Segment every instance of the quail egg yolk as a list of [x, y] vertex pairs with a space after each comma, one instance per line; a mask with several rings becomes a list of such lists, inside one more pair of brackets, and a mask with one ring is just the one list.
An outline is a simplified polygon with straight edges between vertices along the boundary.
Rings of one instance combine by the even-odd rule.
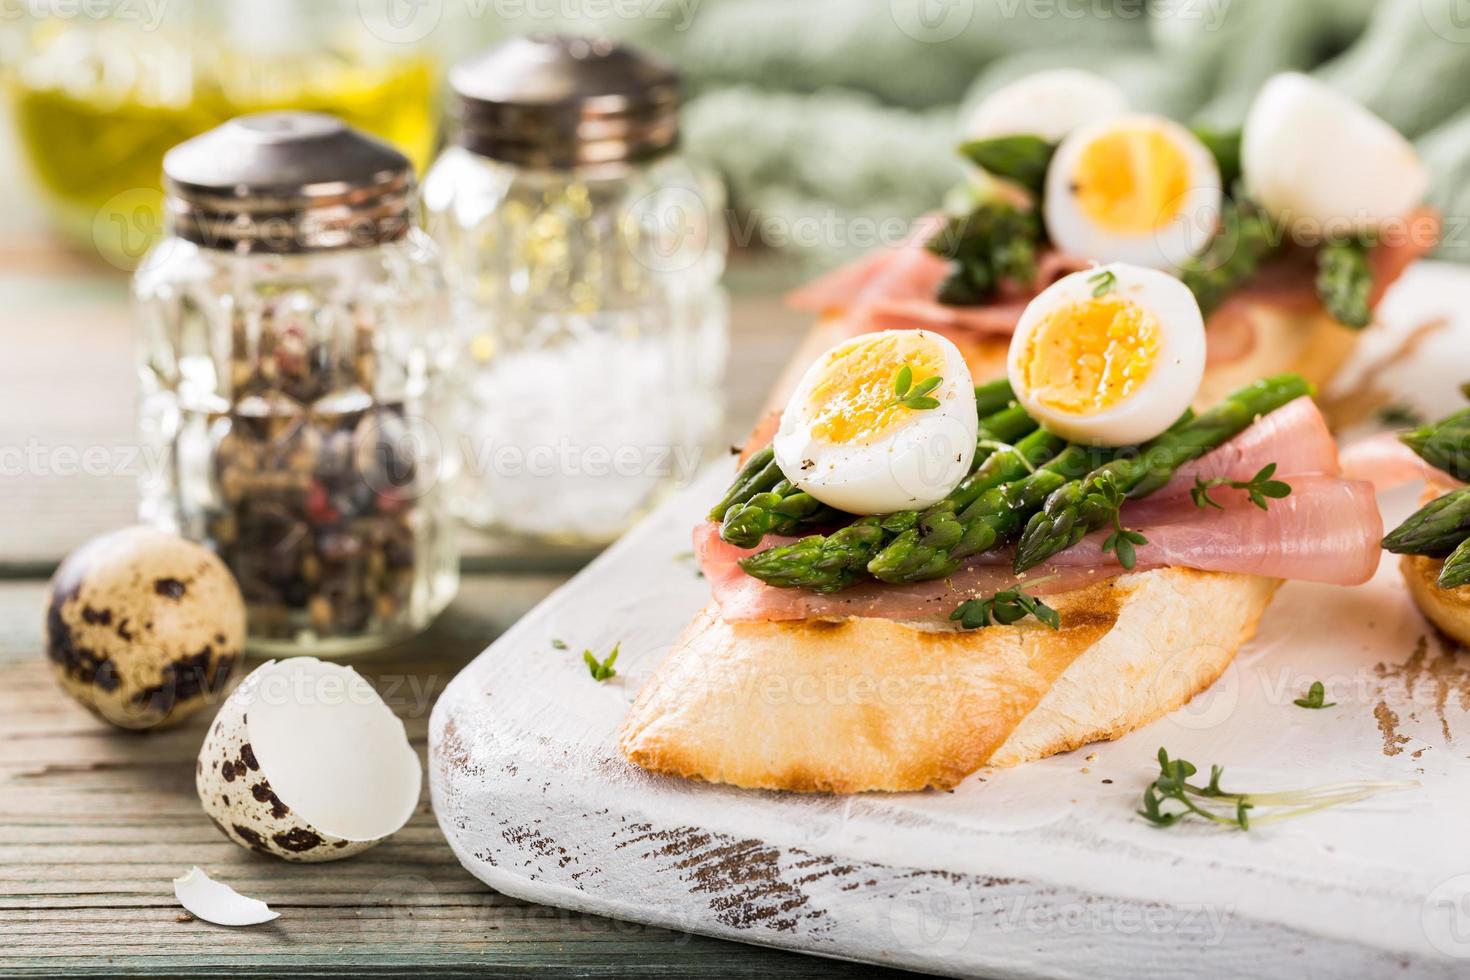
[[1145, 234], [1169, 225], [1182, 211], [1191, 182], [1191, 167], [1183, 151], [1164, 133], [1153, 129], [1138, 127], [1117, 129], [1100, 136], [1085, 146], [1073, 171], [1072, 184], [1080, 208], [1095, 225], [1118, 234]]
[[831, 352], [819, 381], [811, 389], [807, 406], [813, 436], [833, 444], [870, 444], [912, 418], [913, 412], [899, 404], [895, 391], [896, 378], [904, 365], [910, 368], [913, 385], [942, 373], [944, 358], [942, 350], [915, 331], [906, 335], [884, 334], [856, 340]]
[[1106, 296], [1063, 305], [1050, 312], [1031, 333], [1022, 359], [1023, 382], [1033, 398], [1058, 412], [1079, 416], [1100, 413], [1126, 400], [1146, 381], [1156, 365], [1162, 344], [1163, 329], [1157, 317], [1147, 307], [1117, 296]]

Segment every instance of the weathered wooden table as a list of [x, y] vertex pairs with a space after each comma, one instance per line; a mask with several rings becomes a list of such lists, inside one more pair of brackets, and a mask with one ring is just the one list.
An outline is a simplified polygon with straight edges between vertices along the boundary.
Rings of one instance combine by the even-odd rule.
[[[177, 731], [151, 735], [125, 735], [94, 719], [55, 686], [41, 652], [41, 611], [46, 579], [62, 555], [90, 536], [129, 523], [135, 511], [134, 365], [124, 277], [67, 254], [38, 231], [35, 217], [9, 200], [0, 205], [0, 364], [0, 975], [259, 974], [282, 975], [500, 972], [563, 976], [710, 974], [748, 976], [870, 975], [877, 971], [528, 905], [494, 894], [460, 867], [438, 830], [425, 792], [420, 810], [402, 833], [361, 857], [329, 866], [297, 866], [246, 852], [219, 835], [194, 796], [193, 765], [209, 712]], [[462, 594], [429, 634], [357, 664], [401, 715], [421, 752], [433, 699], [460, 667], [561, 582], [588, 556], [568, 553], [544, 560], [469, 539]], [[749, 425], [768, 384], [802, 334], [802, 319], [783, 311], [768, 291], [737, 294], [730, 435]], [[196, 864], [283, 913], [270, 925], [231, 930], [192, 920], [174, 901], [171, 879]]]

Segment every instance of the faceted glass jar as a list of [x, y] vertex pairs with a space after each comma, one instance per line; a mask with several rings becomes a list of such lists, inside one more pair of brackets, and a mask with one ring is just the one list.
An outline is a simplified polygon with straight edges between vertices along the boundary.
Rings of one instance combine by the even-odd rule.
[[460, 516], [483, 530], [575, 545], [603, 544], [615, 538], [665, 493], [691, 478], [723, 416], [722, 385], [728, 342], [728, 301], [719, 284], [726, 258], [723, 189], [717, 180], [675, 154], [648, 164], [601, 171], [521, 169], [457, 147], [449, 147], [431, 170], [422, 187], [427, 226], [442, 248], [462, 344], [463, 398], [457, 425], [465, 467], [454, 497]]
[[169, 237], [155, 247], [135, 276], [135, 296], [142, 332], [142, 429], [154, 464], [144, 485], [143, 518], [213, 547], [235, 573], [248, 606], [252, 648], [266, 653], [346, 653], [378, 647], [422, 630], [451, 600], [458, 586], [457, 556], [445, 492], [456, 468], [453, 440], [446, 440], [445, 377], [453, 351], [446, 338], [447, 306], [435, 246], [415, 229], [399, 241], [374, 247], [287, 255], [236, 254]]

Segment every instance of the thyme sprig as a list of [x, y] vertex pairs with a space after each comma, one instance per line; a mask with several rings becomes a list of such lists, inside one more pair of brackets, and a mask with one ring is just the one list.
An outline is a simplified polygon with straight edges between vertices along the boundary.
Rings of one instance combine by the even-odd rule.
[[[1171, 759], [1163, 747], [1158, 754], [1161, 775], [1144, 790], [1141, 817], [1160, 827], [1170, 827], [1193, 815], [1219, 825], [1249, 830], [1253, 827], [1301, 817], [1327, 808], [1362, 801], [1382, 792], [1418, 786], [1416, 781], [1364, 781], [1336, 783], [1297, 791], [1258, 793], [1234, 793], [1225, 791], [1220, 784], [1223, 767], [1212, 765], [1208, 784], [1202, 787], [1188, 781], [1199, 770], [1184, 759]], [[1164, 809], [1167, 803], [1176, 804], [1183, 809]]]
[[605, 660], [599, 661], [589, 648], [583, 651], [583, 658], [588, 668], [592, 679], [598, 682], [603, 682], [617, 675], [614, 666], [620, 651], [620, 643], [617, 643]]
[[893, 403], [914, 410], [927, 410], [940, 407], [940, 402], [929, 395], [943, 383], [943, 378], [937, 375], [929, 377], [915, 384], [912, 369], [909, 365], [903, 365], [895, 376], [894, 389], [895, 398]]
[[1117, 284], [1117, 276], [1115, 272], [1109, 269], [1105, 269], [1088, 278], [1088, 282], [1093, 285], [1092, 296], [1096, 298], [1100, 298], [1113, 291]]
[[1266, 464], [1254, 477], [1246, 481], [1237, 481], [1222, 477], [1207, 480], [1200, 476], [1196, 476], [1195, 485], [1190, 492], [1196, 507], [1203, 509], [1207, 507], [1223, 510], [1224, 506], [1211, 497], [1210, 492], [1220, 486], [1247, 492], [1251, 502], [1263, 511], [1269, 510], [1269, 499], [1284, 499], [1292, 493], [1292, 487], [1284, 481], [1272, 479], [1277, 469], [1277, 463]]
[[1314, 681], [1305, 696], [1294, 700], [1296, 706], [1306, 709], [1323, 709], [1335, 706], [1337, 702], [1324, 702], [1325, 694], [1325, 685], [1320, 681]]
[[[1028, 616], [1033, 616], [1045, 625], [1055, 630], [1060, 628], [1060, 613], [1040, 599], [1025, 593], [1020, 585], [1012, 589], [999, 592], [987, 599], [976, 599], [964, 601], [951, 614], [949, 620], [959, 622], [964, 630], [974, 630], [994, 625], [1012, 625]], [[1039, 579], [1029, 584], [1034, 586], [1047, 579]]]
[[1135, 548], [1147, 544], [1148, 540], [1143, 534], [1126, 528], [1122, 523], [1121, 510], [1126, 496], [1112, 474], [1108, 473], [1095, 481], [1084, 499], [1087, 506], [1093, 508], [1112, 524], [1113, 530], [1100, 546], [1103, 553], [1115, 553], [1124, 570], [1132, 570], [1137, 564]]

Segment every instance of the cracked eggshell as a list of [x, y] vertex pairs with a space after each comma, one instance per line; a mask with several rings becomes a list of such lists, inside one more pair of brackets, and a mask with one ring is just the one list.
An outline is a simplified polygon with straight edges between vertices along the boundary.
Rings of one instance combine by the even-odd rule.
[[241, 895], [228, 885], [216, 881], [196, 866], [184, 875], [173, 880], [175, 896], [181, 905], [196, 918], [218, 925], [231, 926], [244, 926], [262, 924], [279, 918], [279, 913], [272, 910], [264, 902]]
[[56, 680], [71, 696], [106, 721], [126, 730], [143, 730], [177, 725], [224, 691], [240, 660], [246, 633], [246, 612], [238, 586], [224, 563], [205, 547], [153, 528], [131, 527], [96, 538], [67, 556], [51, 580], [45, 602], [45, 646]]
[[265, 663], [250, 674], [221, 708], [204, 740], [196, 767], [196, 789], [206, 812], [227, 837], [253, 851], [301, 862], [340, 860], [367, 850], [400, 829], [412, 815], [420, 796], [422, 777], [418, 756], [408, 741], [402, 724], [367, 681], [350, 668], [304, 657]]

